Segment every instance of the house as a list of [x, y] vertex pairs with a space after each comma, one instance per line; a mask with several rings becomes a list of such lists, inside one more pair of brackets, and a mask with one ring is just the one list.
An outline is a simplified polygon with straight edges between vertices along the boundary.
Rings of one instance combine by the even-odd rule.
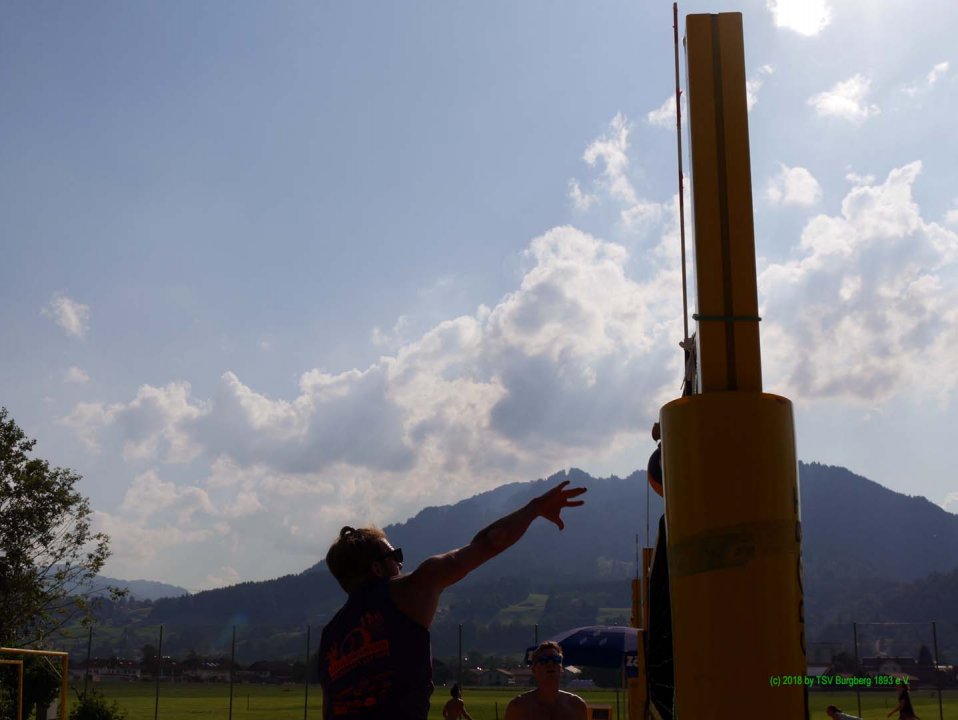
[[490, 687], [514, 686], [516, 683], [513, 673], [507, 670], [498, 668], [485, 670], [479, 675], [478, 682], [479, 686]]
[[141, 678], [141, 666], [137, 661], [114, 657], [110, 658], [94, 658], [89, 661], [88, 672], [92, 681], [97, 682], [115, 680], [134, 681]]
[[245, 676], [254, 678], [254, 681], [266, 683], [275, 683], [279, 684], [289, 682], [292, 674], [292, 664], [288, 662], [278, 661], [268, 661], [263, 660], [254, 662], [246, 668]]
[[958, 682], [954, 666], [940, 664], [936, 667], [932, 664], [920, 664], [915, 658], [907, 657], [867, 657], [861, 659], [861, 666], [866, 673], [873, 677], [877, 675], [889, 675], [908, 679], [909, 682], [928, 687], [954, 687]]

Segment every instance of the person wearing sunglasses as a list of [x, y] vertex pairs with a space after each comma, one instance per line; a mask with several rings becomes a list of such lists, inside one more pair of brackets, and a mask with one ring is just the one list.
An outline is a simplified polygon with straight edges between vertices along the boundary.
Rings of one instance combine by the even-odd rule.
[[542, 642], [532, 653], [532, 672], [536, 685], [535, 689], [518, 696], [510, 701], [506, 707], [504, 720], [540, 720], [545, 717], [554, 720], [586, 720], [588, 716], [587, 706], [583, 699], [576, 695], [559, 689], [563, 665], [563, 653], [560, 645], [552, 641]]
[[319, 653], [319, 677], [323, 692], [323, 717], [327, 720], [426, 720], [433, 687], [429, 629], [438, 608], [442, 591], [517, 542], [539, 516], [563, 529], [562, 510], [584, 504], [575, 498], [586, 492], [586, 488], [567, 487], [570, 481], [565, 481], [482, 530], [466, 546], [427, 558], [411, 573], [403, 574], [403, 549], [393, 547], [381, 529], [344, 527], [326, 555], [326, 565], [348, 596], [345, 604], [323, 629]]

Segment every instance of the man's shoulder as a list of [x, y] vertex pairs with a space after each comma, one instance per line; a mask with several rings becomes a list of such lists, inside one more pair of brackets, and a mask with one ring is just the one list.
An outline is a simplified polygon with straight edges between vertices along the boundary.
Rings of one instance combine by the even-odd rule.
[[565, 702], [567, 702], [579, 705], [586, 705], [585, 701], [579, 696], [576, 694], [561, 690], [558, 692]]
[[535, 693], [535, 688], [519, 695], [515, 697], [509, 701], [508, 705], [522, 706], [529, 703], [532, 699]]

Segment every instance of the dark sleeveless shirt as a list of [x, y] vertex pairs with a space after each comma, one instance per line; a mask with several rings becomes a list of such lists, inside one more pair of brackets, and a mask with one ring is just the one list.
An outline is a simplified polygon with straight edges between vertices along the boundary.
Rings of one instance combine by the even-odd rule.
[[429, 631], [416, 623], [398, 609], [389, 596], [389, 580], [371, 582], [348, 597], [347, 602], [323, 629], [319, 653], [319, 677], [324, 693], [324, 720], [426, 720], [432, 691], [432, 664]]

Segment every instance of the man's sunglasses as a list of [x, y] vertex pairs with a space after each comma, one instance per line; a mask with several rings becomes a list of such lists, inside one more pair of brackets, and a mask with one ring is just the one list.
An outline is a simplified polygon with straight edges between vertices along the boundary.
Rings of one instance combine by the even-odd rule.
[[403, 563], [403, 553], [402, 548], [395, 548], [385, 553], [377, 559], [377, 563], [391, 558], [398, 563]]
[[557, 655], [549, 655], [547, 656], [541, 656], [535, 659], [535, 664], [549, 664], [562, 665], [563, 661], [562, 657]]

